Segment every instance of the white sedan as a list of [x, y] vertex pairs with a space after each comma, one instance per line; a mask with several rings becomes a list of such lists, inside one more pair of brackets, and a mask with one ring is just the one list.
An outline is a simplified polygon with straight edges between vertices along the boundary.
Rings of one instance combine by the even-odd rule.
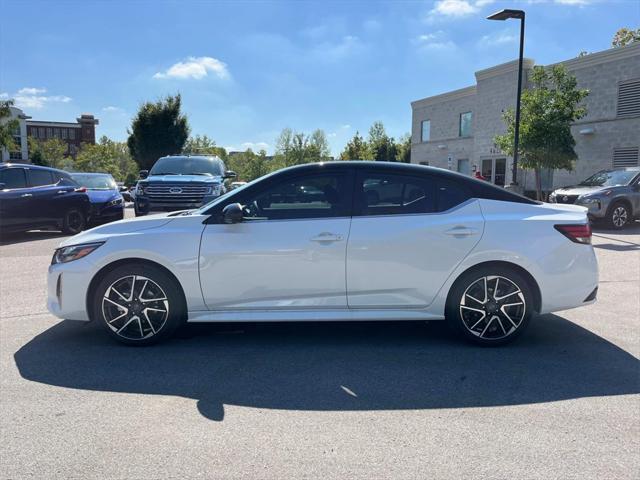
[[48, 309], [59, 318], [99, 322], [112, 337], [126, 344], [145, 345], [167, 338], [185, 322], [409, 320], [447, 320], [463, 337], [483, 345], [501, 345], [519, 336], [535, 315], [594, 303], [598, 284], [598, 270], [585, 209], [577, 206], [541, 204], [478, 180], [444, 170], [416, 165], [374, 162], [336, 162], [298, 166], [278, 171], [241, 187], [196, 210], [141, 217], [101, 226], [67, 239], [56, 249], [48, 275]]

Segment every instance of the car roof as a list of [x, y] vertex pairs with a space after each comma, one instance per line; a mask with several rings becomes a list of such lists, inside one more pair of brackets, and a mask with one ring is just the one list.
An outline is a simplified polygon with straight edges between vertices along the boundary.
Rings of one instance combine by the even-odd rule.
[[11, 168], [9, 167], [27, 168], [37, 170], [44, 170], [48, 171], [61, 172], [66, 174], [70, 173], [63, 170], [50, 167], [32, 164], [16, 163], [0, 163], [0, 168]]
[[164, 159], [167, 158], [192, 158], [213, 161], [217, 160], [222, 162], [223, 161], [220, 157], [213, 155], [201, 155], [203, 154], [195, 155], [183, 154], [179, 154], [177, 155], [167, 155], [159, 158], [158, 160]]
[[91, 172], [69, 172], [71, 176], [75, 175], [92, 176], [107, 176], [111, 177], [113, 176], [109, 173]]

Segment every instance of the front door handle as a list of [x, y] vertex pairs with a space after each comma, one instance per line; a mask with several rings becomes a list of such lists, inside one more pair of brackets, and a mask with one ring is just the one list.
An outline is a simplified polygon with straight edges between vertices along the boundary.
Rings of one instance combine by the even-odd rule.
[[69, 192], [69, 190], [60, 190], [55, 193], [59, 194], [64, 194]]
[[22, 194], [21, 197], [23, 198], [32, 197], [33, 195], [29, 193], [24, 193], [26, 194]]
[[314, 237], [311, 238], [311, 241], [323, 243], [328, 242], [326, 243], [340, 241], [343, 239], [343, 236], [339, 234], [335, 234], [330, 232], [323, 232]]
[[479, 230], [463, 226], [457, 226], [443, 232], [448, 235], [457, 237], [459, 236], [461, 237], [474, 235], [478, 233]]

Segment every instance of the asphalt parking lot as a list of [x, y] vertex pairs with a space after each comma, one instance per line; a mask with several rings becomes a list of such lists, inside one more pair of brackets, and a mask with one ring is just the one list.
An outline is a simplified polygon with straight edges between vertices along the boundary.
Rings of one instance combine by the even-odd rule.
[[62, 238], [57, 234], [37, 232], [7, 239], [0, 245], [0, 478], [162, 479], [167, 478], [526, 478], [601, 479], [640, 478], [640, 228], [639, 224], [620, 233], [597, 231], [594, 240], [602, 274], [598, 301], [595, 305], [537, 318], [525, 336], [511, 346], [495, 349], [474, 348], [451, 337], [442, 322], [255, 325], [214, 325], [188, 328], [172, 341], [152, 348], [129, 348], [114, 343], [93, 325], [58, 320], [46, 312], [45, 275], [53, 249]]

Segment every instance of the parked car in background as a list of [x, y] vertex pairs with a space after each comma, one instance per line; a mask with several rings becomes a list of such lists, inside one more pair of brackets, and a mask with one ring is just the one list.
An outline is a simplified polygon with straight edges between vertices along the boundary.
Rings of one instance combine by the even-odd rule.
[[122, 196], [125, 202], [132, 202], [133, 198], [130, 193], [130, 189], [126, 186], [125, 186], [124, 182], [116, 182], [117, 185], [120, 193]]
[[485, 182], [442, 169], [399, 163], [346, 161], [296, 166], [264, 176], [196, 210], [132, 219], [96, 228], [63, 242], [54, 254], [48, 277], [48, 309], [59, 318], [99, 322], [107, 333], [123, 343], [143, 345], [167, 338], [184, 322], [394, 320], [447, 320], [465, 338], [481, 345], [503, 345], [522, 333], [534, 315], [591, 304], [597, 298], [598, 270], [585, 208], [536, 202]]
[[110, 174], [100, 173], [70, 173], [71, 176], [74, 181], [86, 189], [91, 205], [89, 216], [89, 221], [93, 224], [102, 223], [124, 219], [124, 200], [114, 179]]
[[606, 221], [612, 228], [620, 229], [640, 216], [640, 167], [628, 167], [616, 169], [603, 170], [593, 175], [577, 185], [560, 188], [551, 193], [549, 199], [550, 203], [571, 204], [581, 205], [587, 208], [589, 219]]
[[233, 190], [242, 186], [246, 184], [248, 182], [240, 181], [234, 181], [236, 182], [232, 182], [229, 187], [229, 190]]
[[224, 180], [237, 177], [235, 173], [227, 170], [223, 161], [215, 156], [205, 156], [175, 155], [160, 158], [154, 165], [149, 173], [145, 170], [140, 172], [141, 179], [138, 183], [135, 195], [135, 213], [137, 217], [155, 211], [169, 211], [191, 209], [198, 208], [227, 192]]
[[0, 229], [4, 232], [13, 232], [47, 228], [59, 229], [68, 234], [77, 234], [85, 228], [90, 211], [90, 202], [85, 189], [75, 182], [67, 172], [42, 166], [12, 163], [0, 163]]

